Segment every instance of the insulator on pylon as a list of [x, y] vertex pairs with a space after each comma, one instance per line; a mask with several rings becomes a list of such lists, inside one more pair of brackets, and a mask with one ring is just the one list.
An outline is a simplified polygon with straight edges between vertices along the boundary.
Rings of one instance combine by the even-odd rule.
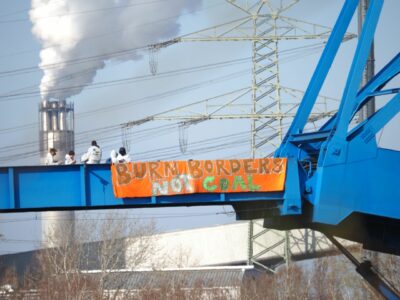
[[131, 141], [130, 142], [131, 128], [129, 127], [122, 127], [121, 129], [121, 133], [122, 145], [129, 153], [130, 149]]
[[186, 153], [188, 144], [188, 129], [189, 125], [183, 122], [179, 126], [179, 145], [181, 153], [184, 154]]
[[152, 75], [156, 75], [158, 70], [158, 57], [159, 47], [157, 46], [152, 46], [148, 48], [149, 54], [149, 63], [150, 71]]

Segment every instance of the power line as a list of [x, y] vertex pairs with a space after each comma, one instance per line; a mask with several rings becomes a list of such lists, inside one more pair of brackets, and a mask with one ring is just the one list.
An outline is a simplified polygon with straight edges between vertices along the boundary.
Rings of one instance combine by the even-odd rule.
[[[147, 5], [157, 3], [169, 1], [172, 1], [170, 0], [155, 0], [151, 1], [147, 0], [144, 2], [140, 2], [133, 4], [127, 5], [123, 5], [110, 7], [106, 7], [97, 9], [80, 11], [70, 12], [68, 13], [49, 16], [40, 17], [35, 19], [35, 20], [39, 20], [52, 18], [56, 18], [75, 15], [82, 15], [101, 12], [108, 11], [116, 10], [124, 8], [129, 8], [143, 5]], [[23, 18], [21, 19], [16, 19], [10, 20], [0, 21], [0, 24], [16, 23], [30, 21], [30, 19], [28, 18]], [[18, 11], [18, 13], [25, 12], [30, 12], [38, 9], [36, 8], [33, 9], [23, 10]], [[12, 13], [8, 15], [18, 14], [16, 13]], [[8, 16], [6, 15], [2, 15], [1, 17]]]
[[[108, 59], [126, 55], [136, 51], [148, 49], [151, 45], [144, 45], [142, 46], [116, 51], [111, 52], [98, 55], [88, 56], [73, 59], [45, 65], [41, 65], [39, 70], [39, 66], [33, 66], [16, 69], [9, 70], [0, 72], [0, 78], [3, 77], [13, 75], [26, 74], [32, 72], [40, 71], [42, 69], [55, 69], [59, 67], [63, 68], [64, 67], [70, 65], [85, 63], [96, 60], [103, 57]], [[321, 42], [310, 45], [296, 47], [280, 51], [280, 55], [293, 54], [300, 51], [307, 50], [314, 50], [323, 48], [325, 44]], [[178, 40], [180, 37], [173, 38]]]
[[[224, 3], [222, 2], [200, 9], [195, 9], [186, 13], [185, 13], [178, 15], [172, 16], [156, 21], [143, 24], [140, 24], [133, 27], [138, 27], [151, 25], [151, 24], [169, 20], [169, 19], [173, 19], [177, 18], [181, 16], [187, 15], [195, 13], [202, 11], [205, 11], [215, 7], [219, 6]], [[139, 50], [142, 48], [146, 48], [150, 46], [149, 45], [135, 48], [125, 49], [121, 50], [121, 54], [122, 56], [122, 52], [128, 52], [134, 50], [134, 49]], [[16, 53], [21, 54], [36, 52], [36, 50], [23, 50], [25, 51], [20, 51]], [[0, 58], [8, 57], [16, 55], [15, 51], [14, 53], [7, 54], [0, 56]], [[125, 29], [108, 33], [102, 36], [109, 35], [114, 34], [121, 31], [126, 30], [125, 26]], [[101, 37], [101, 36], [91, 36], [93, 37], [88, 37], [82, 42], [87, 42], [89, 39]], [[42, 50], [47, 49], [53, 47], [51, 44], [50, 46], [44, 47], [43, 46]], [[104, 56], [104, 54], [103, 54], [96, 57]], [[127, 27], [132, 27], [132, 25], [128, 26]], [[92, 56], [93, 59], [96, 56]], [[64, 62], [58, 62], [62, 64]], [[33, 68], [35, 67], [30, 67]]]
[[[194, 147], [189, 154], [204, 153], [213, 152], [222, 149], [234, 148], [239, 147], [249, 142], [248, 138], [246, 138], [248, 132], [242, 132], [240, 133], [236, 133], [226, 136], [203, 140], [189, 144], [190, 148]], [[172, 146], [168, 147], [160, 148], [140, 153], [135, 153], [135, 160], [146, 160], [182, 157], [182, 154], [177, 146]], [[153, 138], [152, 132], [156, 133], [158, 137], [162, 135], [171, 133], [172, 128], [177, 128], [178, 123], [154, 127], [147, 130], [142, 130], [138, 133], [129, 134], [129, 139], [134, 138], [142, 141]], [[33, 142], [10, 146], [8, 146], [1, 148], [0, 152], [8, 152], [13, 151], [14, 155], [8, 155], [5, 157], [0, 157], [0, 161], [6, 161], [23, 159], [37, 155], [39, 152], [35, 150], [22, 153], [14, 153], [19, 148], [25, 148], [30, 145], [36, 145], [36, 141]], [[114, 131], [120, 126], [113, 126], [115, 127], [105, 129], [103, 133], [99, 132], [96, 132], [97, 136], [100, 136], [99, 140], [103, 143], [121, 138], [120, 136], [113, 133], [108, 136], [101, 135], [109, 131]], [[82, 138], [87, 133], [84, 132], [77, 135], [82, 137], [77, 140], [76, 146], [87, 144], [87, 138]], [[289, 123], [282, 124], [285, 129]], [[211, 145], [215, 142], [221, 142], [216, 145]], [[233, 137], [232, 141], [226, 140]], [[197, 145], [201, 146], [196, 148]]]
[[[77, 135], [83, 137], [77, 139], [77, 145], [83, 144], [87, 142], [87, 138], [83, 138], [85, 134], [91, 134], [95, 131], [97, 136], [101, 136], [100, 138], [101, 142], [112, 141], [116, 139], [121, 137], [114, 134], [114, 133], [110, 136], [102, 136], [101, 135], [106, 133], [120, 128], [120, 125], [113, 125], [115, 126], [105, 128], [86, 131]], [[206, 152], [215, 151], [227, 146], [234, 147], [240, 146], [242, 144], [247, 142], [247, 140], [244, 140], [239, 143], [237, 141], [233, 143], [227, 143], [211, 147], [196, 149], [196, 151], [205, 153]], [[24, 158], [31, 157], [38, 154], [37, 150], [23, 153], [18, 153], [12, 157], [8, 156], [1, 159], [3, 160], [18, 159]], [[30, 144], [24, 143], [24, 144], [8, 146], [1, 148], [0, 152], [5, 152], [14, 151], [14, 154], [18, 146], [25, 148]], [[151, 135], [142, 130], [141, 135], [137, 135], [135, 139], [140, 139], [151, 138]], [[173, 155], [177, 155], [182, 156], [179, 152], [175, 151], [169, 152], [166, 154], [163, 150], [164, 157], [170, 157]], [[171, 128], [177, 126], [177, 124], [174, 124], [168, 128], [165, 128], [165, 133], [169, 133]], [[158, 137], [162, 133], [158, 127], [155, 127]], [[150, 158], [155, 157], [156, 159], [160, 159], [161, 154], [155, 154]], [[30, 145], [36, 145], [36, 141], [32, 141]], [[146, 152], [149, 159], [148, 155], [152, 153], [151, 152]], [[82, 142], [78, 141], [82, 140]], [[221, 139], [218, 140], [221, 141]]]
[[[250, 58], [239, 58], [236, 59], [213, 63], [178, 69], [168, 71], [159, 73], [156, 75], [147, 74], [149, 75], [142, 75], [118, 79], [114, 80], [110, 80], [83, 85], [69, 86], [61, 88], [50, 89], [47, 91], [51, 92], [70, 90], [86, 87], [90, 89], [102, 87], [107, 87], [122, 84], [132, 83], [139, 82], [161, 78], [167, 78], [172, 76], [183, 75], [195, 72], [204, 71], [219, 68], [232, 66], [248, 62]], [[15, 100], [19, 98], [25, 99], [34, 96], [39, 96], [41, 91], [30, 91], [32, 92], [9, 93], [4, 95], [0, 95], [1, 102], [6, 101], [5, 99]]]
[[[169, 213], [161, 216], [155, 215], [143, 216], [131, 217], [121, 216], [121, 218], [109, 217], [99, 217], [101, 218], [93, 217], [75, 217], [72, 219], [68, 218], [56, 217], [47, 217], [16, 219], [8, 219], [0, 222], [0, 224], [37, 221], [57, 221], [68, 221], [72, 220], [79, 221], [115, 221], [136, 220], [161, 219], [176, 218], [199, 217], [217, 215], [234, 215], [238, 212], [266, 211], [274, 210], [279, 207], [275, 206], [274, 207], [258, 208], [252, 208], [236, 210], [205, 213], [183, 213], [177, 214]], [[230, 205], [232, 204], [223, 203], [223, 205]], [[33, 241], [31, 240], [20, 240], [23, 241]], [[0, 239], [0, 242], [4, 240]]]
[[[243, 59], [238, 59], [212, 64], [200, 66], [169, 71], [167, 72], [161, 73], [156, 77], [162, 78], [165, 76], [169, 76], [177, 74], [181, 74], [183, 72], [189, 72], [201, 70], [204, 70], [215, 67], [219, 67], [222, 65], [229, 66], [236, 63], [240, 63], [244, 62], [248, 58], [241, 58]], [[129, 81], [140, 80], [138, 81], [154, 79], [149, 75], [143, 75], [145, 76], [140, 76], [122, 79], [116, 80], [108, 81], [97, 83], [98, 85], [105, 84], [119, 83]], [[22, 126], [0, 129], [0, 134], [4, 133], [17, 131], [22, 129], [31, 128], [31, 126], [37, 126], [37, 123], [30, 123], [32, 124], [20, 125]], [[6, 97], [8, 96], [0, 96], [0, 98]], [[89, 112], [86, 114], [90, 114], [93, 112]], [[24, 92], [19, 95], [24, 95]], [[18, 94], [14, 94], [15, 97]], [[79, 119], [79, 113], [78, 116]], [[103, 108], [106, 109], [108, 108]]]
[[[81, 141], [88, 142], [85, 136], [90, 135], [95, 135], [93, 134], [100, 135], [105, 134], [109, 132], [113, 132], [113, 133], [121, 128], [121, 124], [120, 124], [99, 128], [83, 131], [76, 134], [76, 140], [79, 146]], [[158, 132], [162, 132], [162, 130], [170, 130], [174, 127], [178, 125], [178, 122], [173, 124], [163, 125], [149, 128], [147, 129], [142, 129], [140, 132], [132, 134], [136, 137], [140, 138], [144, 138], [149, 137], [150, 134]], [[0, 152], [14, 151], [21, 147], [33, 146], [37, 146], [37, 140], [27, 142], [0, 147]]]
[[[178, 15], [171, 16], [154, 21], [135, 25], [128, 25], [124, 27], [124, 28], [120, 30], [116, 30], [98, 35], [88, 36], [83, 40], [74, 40], [68, 44], [80, 42], [81, 43], [85, 42], [89, 42], [92, 40], [101, 38], [119, 33], [119, 32], [128, 31], [138, 27], [149, 26], [153, 24], [161, 23], [172, 19], [176, 19], [183, 16], [192, 14], [196, 12], [205, 11], [218, 6], [219, 6], [225, 3], [222, 2], [202, 8], [198, 9], [194, 9], [186, 13], [182, 13]], [[111, 53], [111, 57], [107, 56], [110, 54], [102, 54], [86, 58], [99, 58], [103, 57], [108, 58], [112, 58], [114, 53], [119, 53], [119, 55], [125, 55], [130, 52], [134, 50], [147, 49], [150, 45], [140, 47], [114, 52]], [[53, 47], [53, 45], [49, 45], [41, 49], [47, 49]], [[64, 62], [60, 62], [53, 64], [48, 66], [60, 64]], [[85, 58], [81, 58], [76, 60], [87, 59]], [[73, 62], [74, 60], [67, 62]], [[30, 67], [33, 68], [35, 67]]]
[[[192, 150], [197, 151], [204, 153], [217, 150], [221, 148], [236, 147], [241, 145], [249, 139], [247, 138], [242, 138], [242, 140], [238, 140], [236, 135], [234, 141], [228, 141], [222, 144], [215, 145], [211, 147], [205, 145], [212, 143], [224, 141], [226, 140], [226, 137], [220, 137], [209, 140], [210, 139], [203, 140], [198, 142], [194, 142], [193, 145], [200, 145], [202, 148]], [[140, 155], [135, 155], [135, 159], [143, 160], [144, 158], [147, 160], [155, 158], [158, 159], [166, 157], [169, 157], [173, 155], [178, 155], [179, 151], [173, 149], [178, 149], [174, 146], [170, 147], [166, 147], [161, 150], [157, 149], [150, 151], [145, 152], [146, 156], [141, 158]], [[13, 161], [30, 157], [37, 155], [39, 151], [36, 150], [32, 151], [28, 151], [24, 153], [20, 153], [8, 155], [4, 157], [0, 157], [0, 161]], [[105, 142], [108, 140], [114, 140], [116, 136], [113, 136], [109, 138], [102, 138], [98, 140]], [[156, 137], [159, 137], [158, 132]], [[189, 146], [193, 146], [190, 143]], [[87, 143], [87, 141], [84, 142]]]
[[123, 102], [118, 104], [118, 106], [112, 105], [92, 110], [86, 113], [80, 113], [85, 116], [95, 113], [103, 112], [107, 112], [124, 108], [128, 107], [134, 104], [148, 103], [172, 96], [177, 94], [184, 93], [198, 89], [207, 86], [218, 83], [223, 82], [237, 78], [247, 74], [251, 70], [246, 68], [236, 72], [231, 73], [226, 75], [215, 77], [212, 79], [207, 80], [175, 89], [166, 91], [155, 95], [141, 97], [136, 99]]
[[[37, 146], [37, 141], [32, 141], [1, 147], [0, 148], [0, 153], [6, 154], [8, 156], [0, 157], [0, 161], [12, 161], [32, 157], [39, 154], [36, 148]], [[76, 147], [86, 144], [88, 139], [88, 135], [100, 137], [100, 141], [103, 143], [107, 141], [113, 141], [121, 137], [115, 135], [115, 131], [121, 128], [122, 123], [117, 125], [109, 126], [92, 130], [83, 131], [76, 134]], [[173, 124], [164, 125], [142, 130], [140, 132], [130, 133], [127, 137], [143, 141], [152, 138], [153, 134], [157, 134], [158, 137], [164, 134], [169, 134], [173, 128], [177, 129], [178, 123]], [[190, 106], [195, 105], [231, 95], [249, 88], [241, 89], [204, 99], [187, 104], [156, 114], [150, 116], [147, 118], [152, 118], [158, 115], [167, 113], [174, 110], [179, 110]], [[26, 151], [30, 147], [34, 147], [35, 149], [31, 151]], [[19, 148], [25, 151], [23, 153], [18, 153]], [[111, 133], [108, 136], [107, 133]], [[8, 154], [12, 152], [12, 155]]]

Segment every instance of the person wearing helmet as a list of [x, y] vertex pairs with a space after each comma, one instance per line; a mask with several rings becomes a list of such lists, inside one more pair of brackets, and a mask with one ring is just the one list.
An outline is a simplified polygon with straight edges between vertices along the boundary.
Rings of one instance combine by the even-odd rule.
[[115, 164], [116, 163], [127, 163], [131, 162], [131, 159], [129, 154], [127, 153], [125, 148], [123, 147], [122, 146], [117, 154], [115, 150], [112, 150], [111, 153], [111, 162]]
[[65, 160], [65, 165], [69, 165], [76, 164], [75, 153], [72, 149], [67, 155], [66, 153]]
[[96, 164], [100, 163], [101, 159], [102, 153], [101, 149], [95, 140], [93, 140], [90, 147], [88, 149], [87, 153], [84, 154], [81, 158], [81, 162], [89, 164]]
[[45, 164], [48, 165], [58, 165], [62, 163], [60, 162], [59, 162], [55, 159], [56, 153], [57, 155], [57, 150], [54, 148], [50, 148], [48, 153], [46, 157]]

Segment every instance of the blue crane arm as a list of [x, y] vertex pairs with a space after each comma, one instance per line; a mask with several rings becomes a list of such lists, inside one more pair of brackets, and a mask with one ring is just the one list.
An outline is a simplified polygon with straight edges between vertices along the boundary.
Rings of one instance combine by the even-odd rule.
[[375, 0], [370, 2], [370, 6], [368, 10], [359, 41], [356, 49], [351, 67], [343, 94], [341, 103], [338, 112], [334, 129], [332, 134], [339, 142], [344, 140], [347, 135], [347, 130], [356, 100], [357, 100], [357, 95], [361, 82], [362, 75], [365, 68], [373, 40], [375, 32], [383, 5], [383, 0]]
[[[294, 157], [298, 159], [302, 190], [302, 214], [300, 218], [290, 217], [293, 228], [302, 226], [316, 229], [363, 243], [366, 248], [400, 254], [400, 190], [397, 185], [400, 180], [400, 151], [379, 148], [376, 136], [400, 110], [400, 101], [399, 88], [384, 89], [400, 71], [400, 54], [397, 55], [360, 90], [360, 82], [383, 4], [383, 0], [375, 0], [371, 2], [350, 70], [338, 112], [316, 132], [303, 133], [304, 122], [308, 119], [311, 109], [315, 102], [312, 91], [305, 94], [294, 121], [279, 149], [274, 154], [279, 157]], [[371, 116], [351, 129], [350, 124], [359, 109], [374, 97], [379, 101], [382, 95], [393, 97]], [[334, 53], [338, 50], [335, 45], [343, 38], [339, 35], [330, 37], [336, 40], [324, 51]], [[280, 227], [284, 224], [289, 227], [289, 219], [268, 220], [269, 225]], [[325, 80], [313, 76], [308, 89], [318, 89], [319, 85], [314, 83]], [[320, 61], [319, 67], [330, 68], [329, 62]], [[353, 9], [352, 1], [346, 1], [347, 9]], [[348, 26], [347, 22], [335, 26]]]
[[330, 36], [318, 63], [315, 71], [308, 86], [295, 117], [281, 145], [276, 152], [276, 155], [280, 157], [290, 157], [293, 153], [291, 150], [291, 141], [294, 135], [302, 133], [305, 126], [325, 80], [332, 65], [344, 37], [347, 29], [351, 21], [358, 4], [359, 0], [347, 0], [344, 5], [341, 11]]
[[[372, 42], [384, 0], [373, 0], [370, 4], [347, 80], [339, 110], [330, 120], [317, 131], [308, 133], [301, 132], [315, 102], [313, 90], [319, 91], [320, 81], [326, 79], [313, 77], [308, 88], [310, 92], [306, 93], [292, 125], [287, 134], [285, 140], [277, 151], [276, 156], [298, 158], [300, 165], [307, 167], [302, 171], [308, 175], [304, 177], [305, 192], [301, 198], [313, 208], [309, 215], [311, 222], [337, 225], [354, 213], [358, 213], [400, 220], [399, 201], [400, 191], [397, 187], [400, 177], [397, 166], [400, 162], [400, 152], [391, 150], [382, 149], [378, 146], [376, 135], [400, 110], [399, 88], [382, 90], [400, 71], [400, 54], [396, 55], [363, 89], [359, 90], [361, 78]], [[349, 126], [357, 111], [373, 97], [392, 94], [392, 99], [366, 120], [349, 131]], [[337, 53], [337, 44], [343, 37], [343, 26], [348, 27], [350, 14], [354, 12], [354, 1], [348, 0], [343, 8], [347, 13], [342, 12], [335, 27], [341, 28], [340, 35], [332, 35], [324, 53]], [[322, 58], [317, 68], [324, 68], [323, 75], [329, 70], [332, 55], [328, 58]]]

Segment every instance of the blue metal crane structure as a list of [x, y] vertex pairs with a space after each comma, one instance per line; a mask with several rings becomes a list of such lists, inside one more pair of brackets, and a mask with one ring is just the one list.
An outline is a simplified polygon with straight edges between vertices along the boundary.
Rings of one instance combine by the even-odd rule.
[[[274, 155], [278, 158], [287, 158], [287, 172], [284, 192], [215, 193], [171, 196], [156, 196], [141, 198], [114, 198], [109, 165], [38, 166], [26, 167], [0, 167], [0, 209], [2, 213], [24, 211], [65, 210], [173, 206], [216, 205], [233, 205], [239, 220], [263, 218], [265, 227], [279, 229], [310, 228], [323, 232], [355, 264], [360, 274], [387, 299], [400, 299], [399, 294], [376, 275], [367, 263], [358, 263], [337, 241], [332, 235], [363, 243], [364, 248], [400, 255], [400, 189], [397, 185], [400, 181], [400, 152], [378, 148], [376, 135], [400, 110], [400, 88], [384, 88], [400, 71], [400, 52], [360, 90], [360, 83], [384, 0], [371, 0], [368, 11], [350, 69], [338, 112], [316, 131], [304, 133], [304, 128], [318, 95], [330, 69], [358, 4], [359, 0], [346, 0], [294, 119], [281, 145]], [[371, 116], [350, 129], [350, 124], [357, 112], [373, 98], [378, 99], [384, 95], [392, 95], [391, 99]]]

